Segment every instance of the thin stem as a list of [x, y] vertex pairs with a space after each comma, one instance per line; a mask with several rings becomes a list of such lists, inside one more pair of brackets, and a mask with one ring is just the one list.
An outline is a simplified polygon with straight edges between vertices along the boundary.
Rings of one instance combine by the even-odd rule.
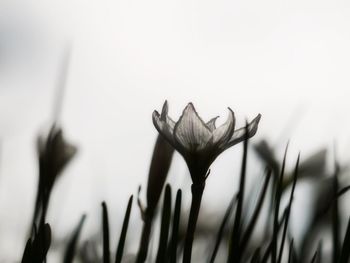
[[137, 258], [136, 262], [139, 263], [144, 263], [147, 257], [148, 249], [150, 237], [152, 225], [152, 216], [147, 216], [146, 214], [144, 221], [144, 222], [141, 239]]
[[192, 200], [190, 213], [188, 222], [186, 238], [185, 239], [184, 250], [183, 259], [183, 263], [191, 263], [192, 246], [198, 217], [202, 198], [202, 196], [205, 186], [205, 182], [201, 184], [192, 184], [191, 191], [192, 189]]

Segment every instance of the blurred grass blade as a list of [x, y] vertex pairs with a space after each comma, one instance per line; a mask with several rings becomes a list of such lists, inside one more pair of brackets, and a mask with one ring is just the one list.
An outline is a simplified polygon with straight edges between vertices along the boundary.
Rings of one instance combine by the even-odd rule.
[[136, 261], [138, 263], [142, 263], [146, 261], [147, 256], [154, 214], [157, 208], [160, 196], [171, 164], [172, 158], [174, 152], [174, 148], [160, 135], [158, 135], [155, 146], [153, 152], [149, 173], [148, 177], [147, 190], [147, 209], [141, 209], [142, 217], [144, 222]]
[[316, 261], [318, 257], [318, 251], [317, 249], [313, 256], [311, 260], [311, 263], [316, 263]]
[[38, 233], [34, 232], [34, 236], [33, 239], [30, 238], [27, 243], [25, 247], [25, 250], [22, 259], [22, 263], [42, 263], [46, 261], [46, 256], [51, 244], [51, 230], [49, 224], [45, 224], [40, 227], [39, 228]]
[[350, 185], [345, 187], [344, 187], [339, 191], [338, 192], [336, 197], [338, 198], [350, 190]]
[[133, 196], [130, 196], [125, 214], [121, 232], [119, 240], [116, 254], [115, 263], [120, 263], [122, 260], [124, 248], [127, 232], [129, 222], [130, 218], [131, 208], [132, 208]]
[[154, 148], [151, 162], [149, 171], [147, 187], [147, 207], [148, 213], [153, 214], [159, 201], [160, 196], [170, 167], [174, 151], [174, 148], [160, 135], [158, 135]]
[[31, 239], [30, 237], [27, 241], [24, 251], [22, 258], [22, 261], [20, 262], [24, 263], [31, 262], [32, 258], [31, 252], [32, 250], [32, 244]]
[[224, 216], [220, 225], [220, 227], [218, 231], [212, 255], [209, 262], [212, 263], [214, 263], [219, 247], [222, 239], [227, 222], [232, 212], [234, 206], [237, 201], [237, 195], [234, 195], [231, 200], [227, 208]]
[[85, 221], [86, 217], [86, 215], [83, 215], [80, 220], [78, 225], [74, 231], [72, 236], [69, 242], [65, 252], [64, 259], [63, 263], [72, 263], [74, 258], [75, 253], [77, 244], [81, 230]]
[[183, 192], [179, 189], [177, 192], [176, 197], [174, 213], [173, 218], [172, 233], [170, 241], [168, 253], [169, 257], [169, 262], [172, 263], [176, 263], [177, 257], [177, 248], [179, 233], [179, 227], [181, 211], [182, 193]]
[[350, 218], [349, 218], [347, 227], [346, 232], [343, 243], [340, 258], [339, 263], [345, 263], [349, 262], [350, 256]]
[[[271, 240], [267, 247], [265, 252], [262, 258], [261, 263], [266, 263], [270, 255], [272, 250], [273, 240]], [[287, 211], [287, 209], [286, 208], [282, 216], [277, 225], [277, 233], [278, 235], [279, 231], [284, 223], [286, 219]]]
[[286, 159], [288, 148], [288, 144], [287, 144], [284, 155], [282, 165], [278, 182], [276, 189], [275, 198], [275, 207], [274, 211], [273, 228], [272, 242], [271, 253], [271, 263], [276, 263], [277, 261], [277, 256], [278, 226], [278, 220], [280, 208], [280, 203], [282, 194], [282, 190], [285, 167]]
[[239, 243], [241, 235], [241, 219], [243, 207], [245, 182], [246, 174], [247, 157], [248, 147], [248, 124], [246, 124], [245, 129], [245, 137], [243, 147], [243, 155], [241, 169], [241, 174], [240, 178], [239, 191], [237, 195], [237, 200], [236, 213], [234, 222], [233, 229], [230, 240], [231, 242], [229, 249], [228, 259], [227, 262], [230, 263], [236, 262], [240, 262], [241, 258], [241, 254], [239, 250]]
[[261, 254], [261, 250], [259, 246], [255, 251], [250, 262], [253, 263], [260, 263]]
[[317, 257], [315, 261], [315, 263], [321, 263], [322, 255], [322, 247], [323, 249], [322, 241], [320, 241], [318, 245], [317, 252]]
[[266, 140], [263, 140], [258, 143], [254, 145], [254, 149], [258, 155], [258, 156], [273, 172], [273, 174], [278, 174], [279, 168], [279, 162], [276, 160], [275, 155], [272, 148], [270, 146]]
[[299, 176], [297, 177], [302, 178], [308, 176], [310, 177], [315, 176], [319, 176], [323, 174], [326, 168], [327, 158], [327, 149], [323, 148], [310, 156], [304, 161], [300, 163], [299, 168]]
[[252, 233], [256, 224], [258, 218], [260, 214], [263, 203], [265, 199], [266, 193], [268, 188], [269, 180], [270, 180], [272, 171], [270, 169], [266, 174], [265, 178], [259, 198], [251, 219], [245, 232], [242, 238], [240, 249], [243, 253], [250, 239]]
[[165, 189], [163, 208], [161, 221], [161, 225], [159, 242], [158, 251], [156, 259], [156, 263], [162, 263], [166, 261], [166, 256], [168, 240], [171, 211], [171, 189], [169, 185], [167, 185]]
[[41, 228], [40, 226], [37, 236], [34, 240], [32, 245], [34, 249], [34, 263], [37, 259], [37, 262], [42, 262], [46, 260], [46, 256], [48, 251], [51, 244], [51, 229], [49, 225], [50, 224], [44, 224]]
[[59, 75], [57, 77], [56, 91], [54, 104], [53, 111], [53, 123], [58, 123], [62, 112], [63, 102], [64, 98], [64, 94], [66, 89], [68, 77], [70, 63], [71, 57], [71, 51], [72, 47], [69, 43], [64, 49], [60, 63]]
[[294, 239], [291, 239], [291, 241], [289, 245], [288, 261], [288, 263], [290, 263], [294, 262], [293, 257], [294, 243]]
[[[333, 262], [338, 262], [340, 251], [340, 220], [338, 198], [334, 198], [334, 201], [332, 205], [332, 239], [333, 251], [332, 256]], [[336, 163], [335, 173], [333, 177], [333, 192], [335, 196], [338, 192], [339, 187], [338, 176], [339, 169], [337, 164]]]
[[300, 155], [299, 153], [297, 160], [293, 178], [293, 183], [290, 196], [289, 203], [288, 203], [286, 212], [287, 212], [286, 218], [283, 231], [282, 234], [282, 236], [280, 248], [278, 259], [278, 263], [280, 263], [282, 262], [282, 258], [285, 240], [289, 221], [292, 204], [294, 196], [295, 189], [298, 176], [298, 172], [300, 159]]
[[102, 221], [103, 227], [103, 263], [110, 263], [110, 258], [109, 231], [108, 212], [106, 203], [104, 202], [102, 202], [102, 217], [103, 223]]

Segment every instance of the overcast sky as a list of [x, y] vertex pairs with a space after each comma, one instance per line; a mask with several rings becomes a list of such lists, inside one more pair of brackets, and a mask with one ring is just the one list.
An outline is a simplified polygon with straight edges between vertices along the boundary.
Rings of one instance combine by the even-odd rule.
[[[53, 198], [52, 223], [58, 231], [76, 222], [82, 211], [98, 216], [100, 200], [106, 199], [111, 204], [111, 214], [120, 217], [129, 193], [135, 193], [138, 184], [145, 182], [156, 133], [151, 120], [153, 109], [160, 110], [165, 99], [169, 100], [170, 114], [176, 120], [186, 104], [192, 101], [204, 119], [219, 115], [226, 119], [228, 106], [233, 109], [241, 126], [246, 118], [251, 119], [259, 113], [263, 115], [255, 141], [268, 137], [282, 151], [287, 140], [291, 138], [290, 153], [292, 161], [299, 150], [305, 155], [323, 146], [332, 147], [336, 141], [338, 154], [343, 161], [349, 160], [350, 108], [349, 100], [350, 94], [350, 3], [346, 1], [335, 1], [205, 0], [114, 0], [92, 1], [73, 0], [67, 1], [2, 1], [0, 3], [0, 134], [2, 139], [0, 170], [0, 194], [1, 232], [10, 235], [15, 227], [21, 224], [20, 231], [26, 231], [25, 217], [29, 217], [33, 202], [36, 171], [34, 138], [36, 134], [47, 126], [51, 119], [57, 79], [62, 52], [67, 43], [71, 44], [72, 50], [61, 121], [68, 138], [80, 147], [79, 155], [59, 183]], [[217, 197], [218, 190], [227, 189], [229, 195], [232, 191], [226, 180], [234, 181], [230, 175], [239, 168], [239, 147], [226, 152], [214, 165], [205, 198], [210, 203], [209, 197], [227, 201], [227, 196]], [[182, 183], [186, 178], [187, 170], [182, 159], [176, 156], [170, 180]], [[8, 196], [14, 196], [17, 211], [6, 211]], [[1, 247], [14, 245], [0, 240]], [[14, 187], [20, 189], [19, 193], [14, 193]]]

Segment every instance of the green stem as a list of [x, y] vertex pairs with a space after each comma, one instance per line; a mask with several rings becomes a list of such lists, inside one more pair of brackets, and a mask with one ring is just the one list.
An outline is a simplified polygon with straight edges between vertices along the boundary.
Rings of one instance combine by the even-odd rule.
[[184, 247], [183, 262], [184, 263], [191, 263], [192, 246], [198, 217], [202, 198], [202, 196], [205, 186], [205, 181], [204, 183], [198, 184], [192, 184], [191, 191], [192, 189], [192, 200], [190, 213], [188, 223], [187, 230]]

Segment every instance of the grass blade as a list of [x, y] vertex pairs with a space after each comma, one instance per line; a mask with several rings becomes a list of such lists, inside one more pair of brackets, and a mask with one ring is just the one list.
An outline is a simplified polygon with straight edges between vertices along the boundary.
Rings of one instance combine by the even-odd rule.
[[261, 250], [259, 246], [255, 251], [250, 262], [253, 263], [259, 263], [260, 261], [261, 256], [260, 253], [261, 255]]
[[64, 259], [63, 263], [72, 263], [74, 258], [75, 253], [77, 244], [81, 230], [85, 221], [86, 217], [86, 215], [83, 215], [80, 220], [75, 230], [74, 231], [72, 236], [69, 242], [65, 252]]
[[258, 218], [265, 198], [268, 187], [269, 181], [271, 177], [272, 172], [269, 170], [266, 175], [261, 192], [259, 197], [258, 202], [254, 211], [252, 217], [244, 234], [241, 242], [240, 249], [243, 253], [250, 239], [252, 233], [256, 224]]
[[122, 259], [125, 243], [127, 232], [130, 216], [132, 205], [133, 200], [133, 196], [130, 196], [125, 214], [121, 232], [119, 240], [116, 254], [115, 263], [120, 263]]
[[287, 213], [283, 231], [279, 254], [278, 261], [278, 263], [281, 263], [283, 253], [284, 245], [286, 237], [287, 229], [290, 215], [294, 194], [295, 189], [298, 176], [298, 172], [300, 159], [300, 153], [298, 156], [296, 165], [293, 178], [293, 183], [289, 201], [287, 208]]
[[289, 246], [288, 261], [288, 263], [290, 263], [294, 262], [293, 259], [294, 243], [294, 239], [292, 239]]
[[241, 169], [240, 183], [239, 187], [239, 191], [237, 195], [237, 203], [236, 212], [231, 239], [231, 245], [229, 249], [229, 253], [227, 262], [229, 263], [236, 262], [240, 262], [241, 258], [241, 254], [239, 250], [239, 244], [241, 233], [241, 219], [243, 207], [245, 182], [246, 174], [247, 157], [248, 145], [248, 126], [246, 123], [245, 130], [245, 137], [243, 147], [243, 155]]
[[311, 260], [311, 263], [315, 263], [318, 257], [318, 251], [317, 249], [313, 256]]
[[346, 232], [343, 243], [342, 249], [341, 251], [339, 263], [345, 263], [349, 262], [350, 256], [350, 218], [349, 218], [347, 227]]
[[276, 263], [277, 261], [277, 250], [278, 230], [278, 219], [280, 207], [280, 204], [282, 193], [283, 180], [285, 167], [286, 159], [288, 148], [288, 144], [287, 144], [284, 155], [280, 174], [278, 183], [276, 188], [275, 199], [275, 205], [274, 214], [273, 227], [272, 246], [271, 255], [272, 259], [271, 263]]
[[109, 230], [108, 213], [107, 206], [105, 202], [103, 202], [102, 205], [102, 210], [103, 228], [103, 262], [106, 263], [110, 263], [110, 254], [109, 235]]
[[160, 235], [159, 242], [158, 251], [156, 259], [156, 263], [161, 263], [165, 262], [167, 249], [168, 239], [170, 221], [171, 213], [171, 189], [169, 185], [167, 185], [165, 189], [163, 208], [162, 214], [161, 225]]
[[235, 194], [234, 196], [231, 200], [228, 207], [227, 208], [224, 216], [219, 229], [213, 251], [209, 262], [212, 263], [214, 263], [219, 247], [223, 236], [226, 225], [227, 222], [232, 212], [234, 205], [235, 204], [237, 200], [237, 196]]
[[[333, 262], [338, 262], [340, 251], [340, 232], [339, 234], [340, 228], [340, 220], [338, 198], [334, 198], [334, 201], [332, 205], [332, 236], [333, 252], [332, 254]], [[333, 192], [335, 196], [338, 192], [339, 187], [338, 176], [338, 166], [336, 163], [336, 169], [335, 173], [333, 177]]]
[[[270, 255], [272, 250], [273, 240], [271, 240], [267, 247], [265, 252], [261, 261], [261, 263], [266, 263]], [[286, 219], [287, 211], [287, 209], [286, 208], [282, 216], [277, 225], [277, 233], [278, 235], [279, 231], [284, 223]]]
[[175, 208], [173, 218], [172, 233], [168, 252], [169, 258], [169, 262], [172, 263], [176, 263], [177, 257], [177, 248], [179, 232], [179, 227], [181, 211], [182, 191], [179, 189], [177, 192], [175, 204]]

